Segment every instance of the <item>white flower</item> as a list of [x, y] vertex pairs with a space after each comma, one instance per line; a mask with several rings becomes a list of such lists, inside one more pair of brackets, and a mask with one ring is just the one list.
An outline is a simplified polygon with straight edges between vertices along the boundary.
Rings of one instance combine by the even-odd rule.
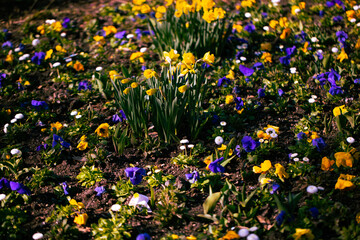
[[17, 119], [15, 118], [11, 120], [10, 123], [14, 123], [17, 122]]
[[264, 26], [263, 29], [265, 31], [269, 31], [270, 30], [269, 26]]
[[32, 42], [32, 44], [35, 48], [40, 42], [40, 40], [39, 39], [34, 39]]
[[243, 57], [240, 57], [241, 62], [242, 61], [246, 61], [247, 59], [248, 58], [241, 56]]
[[33, 234], [32, 238], [35, 240], [42, 239], [43, 238], [43, 234], [41, 233], [37, 233]]
[[121, 205], [117, 204], [115, 204], [111, 206], [111, 211], [116, 212], [120, 210], [121, 209]]
[[235, 63], [239, 64], [241, 62], [238, 58], [235, 62]]
[[338, 52], [338, 48], [334, 47], [330, 50], [334, 53], [337, 53]]
[[299, 160], [299, 158], [294, 158], [293, 161], [298, 162]]
[[360, 27], [360, 21], [359, 24], [358, 22], [356, 26], [359, 27]]
[[63, 32], [59, 35], [64, 38], [65, 36], [66, 38], [66, 33], [64, 32]]
[[10, 153], [14, 156], [20, 157], [22, 154], [22, 152], [18, 149], [15, 148], [11, 150]]
[[254, 232], [258, 230], [258, 227], [254, 226], [255, 227], [251, 227], [249, 230], [250, 232]]
[[9, 123], [6, 123], [4, 126], [3, 130], [5, 134], [8, 132], [7, 127], [8, 129]]
[[247, 12], [246, 11], [245, 16], [246, 18], [250, 18], [252, 16], [251, 13]]
[[21, 61], [25, 60], [31, 56], [29, 54], [25, 54], [19, 57], [19, 61]]
[[95, 69], [97, 71], [102, 71], [104, 69], [100, 66]]
[[146, 196], [141, 194], [135, 193], [131, 199], [128, 205], [131, 206], [138, 207], [143, 208], [141, 207], [146, 207], [149, 213], [153, 212], [148, 204], [149, 198]]
[[309, 162], [309, 158], [308, 157], [304, 157], [303, 160], [303, 161], [308, 162]]
[[358, 4], [357, 6], [356, 4], [354, 7], [353, 5], [353, 10], [357, 11], [359, 8]]
[[311, 95], [311, 98], [316, 99], [317, 99], [317, 95]]
[[228, 124], [224, 121], [221, 121], [220, 124], [222, 126], [226, 126]]
[[79, 119], [83, 116], [79, 114], [74, 117], [77, 119]]
[[292, 158], [299, 156], [298, 155], [298, 153], [293, 153], [289, 156]]
[[309, 99], [308, 100], [309, 103], [314, 103], [316, 100], [312, 98], [311, 98]]
[[20, 52], [21, 49], [18, 47], [14, 49], [14, 52]]
[[189, 144], [187, 147], [191, 149], [194, 148], [194, 144]]
[[247, 237], [249, 234], [249, 230], [247, 229], [241, 229], [238, 231], [238, 235], [241, 237]]
[[222, 137], [221, 136], [217, 136], [215, 139], [215, 143], [218, 145], [224, 144], [223, 143], [224, 141]]
[[319, 41], [316, 37], [312, 37], [311, 39], [311, 43], [312, 41], [314, 43]]
[[308, 193], [313, 194], [318, 192], [318, 188], [317, 187], [313, 185], [309, 185], [306, 190]]
[[251, 234], [249, 235], [248, 235], [246, 239], [249, 240], [259, 240], [259, 237], [255, 234]]
[[290, 67], [290, 73], [295, 74], [297, 71], [296, 67], [292, 67], [291, 69]]
[[53, 64], [53, 68], [55, 68], [61, 65], [61, 63], [60, 62], [56, 62]]
[[45, 20], [45, 23], [51, 25], [51, 24], [56, 22], [56, 20], [54, 19], [49, 19]]
[[24, 118], [24, 115], [21, 113], [19, 113], [15, 115], [15, 119], [18, 119], [19, 120]]
[[264, 139], [259, 139], [259, 142], [262, 143], [264, 142]]
[[0, 194], [0, 201], [4, 200], [6, 197], [6, 195], [4, 194]]
[[180, 142], [180, 144], [186, 144], [190, 142], [186, 139], [182, 139]]
[[347, 142], [351, 144], [355, 142], [355, 139], [353, 137], [349, 137], [345, 140], [347, 140]]
[[278, 136], [279, 135], [274, 132], [270, 134], [270, 137], [273, 138], [277, 138]]
[[144, 53], [145, 51], [146, 53], [147, 49], [148, 48], [144, 47], [140, 49], [140, 52]]
[[271, 133], [275, 133], [276, 132], [275, 129], [271, 128], [267, 128], [266, 131], [266, 132], [269, 136]]
[[351, 23], [355, 23], [357, 21], [355, 20], [357, 19], [354, 18], [350, 19], [350, 21]]
[[128, 39], [134, 38], [134, 34], [129, 34], [125, 37]]
[[283, 49], [285, 47], [283, 45], [279, 45], [279, 49]]
[[67, 63], [72, 61], [72, 58], [67, 58], [66, 57], [65, 62], [67, 62]]
[[77, 110], [73, 110], [70, 114], [72, 116], [74, 116], [78, 114]]
[[181, 147], [180, 145], [180, 150], [185, 150], [186, 148], [186, 146], [182, 145]]

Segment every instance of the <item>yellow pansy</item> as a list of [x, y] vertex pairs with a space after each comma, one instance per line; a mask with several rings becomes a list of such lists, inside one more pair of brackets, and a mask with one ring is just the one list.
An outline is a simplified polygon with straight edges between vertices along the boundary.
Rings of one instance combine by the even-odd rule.
[[234, 231], [228, 231], [225, 236], [222, 237], [221, 240], [229, 240], [240, 239], [240, 236]]
[[233, 30], [234, 28], [238, 33], [242, 32], [243, 28], [240, 24], [234, 24], [233, 26]]
[[85, 225], [88, 219], [88, 215], [85, 213], [81, 214], [77, 214], [77, 216], [75, 216], [74, 220], [74, 224], [75, 223], [79, 225]]
[[346, 108], [345, 109], [345, 105], [340, 105], [342, 106], [335, 107], [333, 110], [333, 115], [336, 117], [340, 115], [342, 115], [348, 112]]
[[57, 21], [53, 23], [52, 22], [51, 26], [54, 30], [58, 32], [62, 31], [62, 26], [61, 22]]
[[333, 169], [331, 168], [332, 166], [335, 162], [334, 160], [330, 160], [329, 158], [325, 157], [322, 158], [321, 169], [324, 171], [332, 171]]
[[288, 27], [288, 19], [285, 17], [281, 17], [279, 20], [279, 25], [282, 27], [286, 27], [284, 28]]
[[274, 29], [276, 28], [276, 26], [280, 23], [276, 20], [271, 20], [269, 24], [270, 27]]
[[226, 104], [230, 104], [230, 103], [234, 102], [234, 98], [233, 95], [227, 95], [225, 101]]
[[145, 4], [141, 6], [141, 10], [140, 10], [142, 14], [150, 13], [151, 11], [151, 9], [149, 5], [147, 4]]
[[105, 35], [107, 36], [113, 33], [113, 34], [117, 33], [117, 29], [113, 26], [112, 25], [110, 26], [104, 26], [103, 29], [105, 31]]
[[37, 31], [40, 32], [41, 35], [45, 34], [45, 26], [43, 25], [41, 25], [37, 27]]
[[261, 57], [262, 60], [264, 60], [264, 62], [268, 62], [272, 63], [272, 55], [270, 53], [266, 52], [264, 52]]
[[50, 59], [52, 55], [53, 51], [53, 49], [51, 49], [46, 52], [45, 60]]
[[77, 145], [77, 149], [78, 149], [82, 151], [84, 151], [88, 146], [88, 142], [84, 141], [79, 141], [81, 142]]
[[354, 160], [352, 156], [349, 152], [338, 152], [334, 154], [335, 160], [336, 158], [336, 163], [337, 167], [343, 166], [346, 167], [352, 167], [353, 165]]
[[291, 29], [289, 28], [285, 28], [280, 36], [280, 38], [284, 40], [285, 39], [289, 37], [291, 33]]
[[108, 128], [109, 130], [109, 124], [107, 123], [102, 123], [95, 131], [99, 137], [109, 137], [109, 133]]
[[78, 61], [76, 61], [73, 66], [73, 68], [77, 71], [84, 71], [84, 66]]
[[355, 185], [350, 181], [356, 176], [345, 174], [340, 174], [340, 175], [335, 186], [335, 189], [343, 190], [346, 189], [351, 189], [355, 187]]
[[63, 125], [59, 122], [55, 122], [57, 123], [51, 123], [51, 129], [52, 131], [55, 127], [56, 131], [58, 131], [63, 128]]
[[144, 59], [143, 57], [144, 53], [140, 52], [134, 52], [136, 53], [132, 53], [130, 57], [131, 62], [132, 61], [138, 59], [139, 59], [140, 63], [144, 63]]
[[55, 47], [56, 51], [66, 53], [66, 51], [62, 46], [58, 45]]
[[342, 47], [341, 52], [337, 57], [337, 60], [341, 60], [339, 61], [341, 62], [346, 59], [348, 59], [348, 55], [346, 53], [344, 47], [343, 49]]
[[223, 144], [222, 143], [221, 147], [218, 148], [219, 151], [222, 151], [226, 150], [227, 146]]
[[262, 163], [261, 163], [260, 167], [256, 166], [253, 167], [253, 172], [258, 173], [265, 173], [270, 169], [272, 168], [272, 165], [270, 160], [266, 160]]
[[235, 75], [234, 71], [230, 70], [229, 69], [228, 75], [227, 73], [226, 78], [231, 79], [229, 80], [234, 80], [235, 79]]
[[298, 240], [302, 238], [302, 236], [306, 237], [309, 240], [313, 240], [315, 238], [310, 229], [304, 229], [296, 228], [296, 232], [292, 235], [294, 239], [294, 240]]
[[289, 178], [289, 174], [287, 173], [286, 173], [285, 169], [281, 164], [277, 163], [276, 165], [275, 163], [275, 167], [276, 169], [275, 174], [279, 177], [281, 181], [284, 181], [284, 178]]
[[15, 57], [11, 54], [8, 54], [6, 57], [5, 61], [11, 63], [13, 62], [14, 58]]
[[133, 4], [137, 5], [141, 5], [145, 2], [147, 1], [145, 0], [133, 0]]
[[98, 44], [103, 45], [107, 42], [106, 41], [104, 37], [102, 36], [97, 36], [99, 35], [93, 37], [93, 38]]

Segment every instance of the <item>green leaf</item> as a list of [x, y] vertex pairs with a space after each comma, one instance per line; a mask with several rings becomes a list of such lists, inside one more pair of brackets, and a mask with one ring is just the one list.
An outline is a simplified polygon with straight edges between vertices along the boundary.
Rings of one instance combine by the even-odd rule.
[[206, 214], [211, 213], [215, 208], [217, 203], [219, 200], [221, 196], [221, 192], [217, 192], [208, 196], [204, 203], [203, 202], [204, 214]]

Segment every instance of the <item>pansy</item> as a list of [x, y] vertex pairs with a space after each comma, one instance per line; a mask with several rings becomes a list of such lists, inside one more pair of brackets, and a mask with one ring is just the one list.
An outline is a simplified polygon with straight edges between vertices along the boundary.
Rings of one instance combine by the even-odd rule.
[[151, 240], [151, 236], [147, 233], [142, 233], [138, 235], [137, 234], [136, 240]]
[[348, 111], [345, 107], [345, 105], [341, 105], [341, 106], [336, 107], [333, 109], [333, 113], [334, 117], [336, 117], [340, 115], [342, 115], [348, 112]]
[[253, 167], [253, 172], [256, 173], [265, 173], [270, 169], [272, 168], [272, 165], [270, 160], [265, 160], [264, 162], [260, 164], [260, 167], [256, 166]]
[[259, 88], [257, 92], [258, 94], [258, 98], [262, 98], [265, 97], [265, 88]]
[[225, 169], [224, 167], [220, 165], [220, 162], [224, 160], [224, 157], [220, 157], [222, 158], [217, 159], [214, 161], [209, 163], [208, 168], [214, 173], [218, 173], [218, 172], [222, 173], [226, 170]]
[[197, 171], [193, 171], [192, 173], [185, 174], [186, 179], [189, 180], [190, 183], [195, 183], [198, 179], [199, 181], [199, 173]]
[[234, 98], [234, 100], [236, 105], [235, 107], [237, 111], [238, 109], [238, 111], [242, 109], [244, 106], [244, 102], [241, 97], [238, 97]]
[[239, 68], [240, 72], [245, 76], [249, 77], [250, 76], [254, 73], [255, 70], [252, 68], [248, 68], [243, 65], [240, 65]]
[[335, 189], [343, 190], [346, 189], [351, 189], [355, 187], [355, 186], [351, 181], [351, 180], [356, 177], [354, 175], [344, 174], [340, 174], [340, 175], [335, 186]]
[[126, 168], [125, 170], [126, 176], [130, 178], [131, 183], [134, 185], [139, 185], [142, 180], [143, 176], [147, 175], [145, 169], [136, 167], [132, 167], [130, 168]]
[[109, 124], [107, 123], [102, 123], [95, 131], [99, 137], [103, 137], [105, 138], [109, 137]]
[[55, 134], [53, 134], [53, 140], [52, 145], [53, 149], [59, 142], [61, 146], [67, 148], [71, 147], [70, 146], [70, 143], [65, 142], [63, 138]]
[[252, 33], [255, 32], [256, 28], [254, 27], [256, 26], [251, 23], [250, 23], [248, 24], [244, 27], [244, 30], [248, 32], [248, 33]]
[[69, 195], [68, 188], [68, 186], [66, 182], [63, 182], [60, 184], [62, 187], [65, 195]]
[[292, 235], [294, 239], [294, 240], [298, 240], [302, 238], [303, 236], [307, 238], [308, 240], [312, 240], [316, 237], [311, 233], [313, 232], [309, 229], [304, 229], [296, 228], [296, 232]]
[[73, 64], [73, 67], [76, 71], [80, 72], [78, 71], [84, 71], [84, 67], [83, 64], [78, 61], [77, 61]]
[[287, 214], [286, 215], [286, 211], [282, 210], [277, 216], [275, 219], [276, 220], [276, 224], [279, 226], [281, 226], [284, 221]]
[[53, 131], [54, 130], [58, 131], [62, 129], [63, 127], [63, 125], [59, 122], [55, 122], [57, 123], [51, 123], [51, 130]]
[[41, 64], [45, 58], [46, 54], [43, 52], [35, 52], [34, 56], [31, 59], [32, 62], [38, 65], [42, 65]]
[[105, 194], [105, 190], [106, 191], [104, 186], [100, 186], [95, 188], [95, 192], [97, 192], [96, 196], [101, 196], [104, 192]]
[[332, 166], [335, 162], [334, 160], [330, 160], [329, 158], [325, 157], [322, 158], [321, 169], [324, 171], [332, 171], [333, 169], [331, 168]]
[[20, 194], [32, 195], [31, 194], [31, 192], [27, 187], [20, 183], [7, 180], [6, 178], [2, 178], [1, 180], [0, 178], [0, 189], [2, 189], [4, 187], [10, 188], [12, 191], [16, 191]]
[[243, 147], [246, 152], [251, 152], [255, 150], [260, 144], [259, 142], [252, 139], [252, 137], [248, 136], [244, 136], [242, 140], [241, 139], [242, 145]]
[[272, 185], [268, 187], [270, 187], [270, 194], [273, 194], [279, 191], [280, 189], [280, 185], [275, 182], [271, 184]]
[[313, 207], [309, 209], [309, 213], [310, 212], [312, 217], [315, 219], [317, 219], [319, 215], [319, 211], [318, 208], [314, 207]]
[[74, 219], [74, 223], [78, 224], [79, 225], [86, 225], [87, 219], [88, 221], [88, 217], [87, 213], [83, 213], [81, 214], [77, 214]]
[[346, 152], [338, 152], [334, 154], [335, 160], [336, 158], [336, 163], [337, 167], [343, 166], [346, 167], [352, 167], [353, 165], [354, 159], [351, 154], [352, 153]]
[[285, 169], [281, 164], [277, 163], [276, 165], [275, 163], [275, 167], [276, 169], [275, 173], [280, 179], [280, 180], [284, 182], [284, 178], [289, 178], [289, 174], [287, 173], [286, 173]]
[[329, 90], [329, 93], [332, 95], [336, 95], [343, 94], [344, 92], [340, 86], [333, 85]]
[[326, 145], [325, 141], [321, 138], [317, 138], [312, 140], [312, 145], [316, 147], [316, 148], [320, 153], [326, 146]]
[[137, 193], [135, 193], [131, 199], [128, 205], [131, 206], [142, 208], [145, 207], [150, 214], [152, 211], [149, 205], [148, 204], [149, 198], [147, 196]]
[[42, 149], [46, 150], [48, 146], [49, 145], [45, 143], [43, 144], [42, 144], [38, 146], [37, 145], [36, 151], [40, 151]]
[[225, 83], [224, 87], [225, 85], [225, 87], [231, 83], [230, 78], [229, 80], [226, 76], [221, 78], [218, 80], [218, 82], [217, 86], [220, 87], [221, 86]]

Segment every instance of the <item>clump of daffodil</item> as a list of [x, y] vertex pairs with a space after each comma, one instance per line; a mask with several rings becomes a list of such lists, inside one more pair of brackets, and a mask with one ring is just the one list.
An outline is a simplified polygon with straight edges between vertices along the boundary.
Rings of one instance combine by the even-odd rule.
[[103, 137], [105, 138], [109, 137], [109, 124], [107, 123], [102, 123], [95, 131], [99, 137]]

